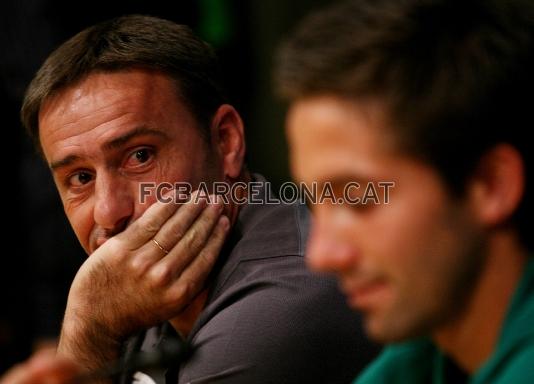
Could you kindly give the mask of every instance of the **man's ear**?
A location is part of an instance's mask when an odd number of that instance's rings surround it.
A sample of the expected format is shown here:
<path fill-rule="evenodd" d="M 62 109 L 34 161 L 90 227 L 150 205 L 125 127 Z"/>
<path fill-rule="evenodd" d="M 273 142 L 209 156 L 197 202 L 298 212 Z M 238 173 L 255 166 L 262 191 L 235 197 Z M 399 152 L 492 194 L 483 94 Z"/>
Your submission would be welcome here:
<path fill-rule="evenodd" d="M 246 147 L 245 143 L 243 122 L 238 112 L 231 105 L 223 104 L 217 110 L 212 120 L 211 127 L 211 132 L 212 148 L 218 151 L 223 167 L 224 176 L 233 179 L 237 178 L 241 173 L 243 166 Z"/>
<path fill-rule="evenodd" d="M 524 161 L 519 151 L 514 147 L 508 144 L 499 144 L 487 152 L 481 159 L 477 169 L 469 183 L 468 194 L 477 219 L 485 226 L 493 226 L 505 223 L 514 213 L 518 207 L 524 194 L 525 184 L 525 176 Z"/>

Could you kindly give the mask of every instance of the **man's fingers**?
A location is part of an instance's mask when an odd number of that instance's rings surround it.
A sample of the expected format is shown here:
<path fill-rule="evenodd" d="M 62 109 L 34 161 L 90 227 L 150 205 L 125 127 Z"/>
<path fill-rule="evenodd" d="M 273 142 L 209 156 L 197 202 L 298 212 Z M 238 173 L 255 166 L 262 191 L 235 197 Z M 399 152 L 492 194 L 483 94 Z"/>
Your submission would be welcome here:
<path fill-rule="evenodd" d="M 160 229 L 169 218 L 177 211 L 180 204 L 177 204 L 174 199 L 176 191 L 172 190 L 164 195 L 162 199 L 156 202 L 146 209 L 142 216 L 134 222 L 124 231 L 116 236 L 116 239 L 127 245 L 128 249 L 133 250 L 139 248 L 152 238 Z"/>
<path fill-rule="evenodd" d="M 181 206 L 178 210 L 161 228 L 154 236 L 154 238 L 164 251 L 170 252 L 176 244 L 180 242 L 184 236 L 189 236 L 188 232 L 196 225 L 200 218 L 206 219 L 206 213 L 211 213 L 208 218 L 213 216 L 213 226 L 223 209 L 222 200 L 218 197 L 212 195 L 197 199 L 197 195 L 192 195 L 191 200 Z M 208 198 L 211 203 L 206 208 Z"/>
<path fill-rule="evenodd" d="M 217 224 L 223 208 L 221 200 L 216 204 L 212 204 L 205 208 L 200 215 L 166 256 L 161 259 L 153 268 L 151 272 L 155 278 L 157 284 L 167 285 L 171 283 L 193 259 L 197 257 L 208 241 Z M 166 236 L 165 226 L 155 237 Z"/>
<path fill-rule="evenodd" d="M 225 216 L 221 216 L 218 221 L 214 229 L 212 234 L 204 247 L 199 254 L 186 268 L 181 274 L 177 281 L 173 285 L 169 291 L 170 295 L 177 298 L 179 302 L 177 309 L 181 309 L 186 305 L 201 291 L 204 286 L 205 281 L 212 269 L 219 255 L 226 238 L 230 225 L 229 219 Z"/>
<path fill-rule="evenodd" d="M 179 222 L 183 220 L 192 222 L 205 206 L 206 202 L 206 198 L 198 198 L 199 190 L 193 192 L 189 201 L 181 203 L 175 200 L 176 191 L 172 190 L 163 196 L 163 198 L 150 206 L 139 219 L 134 222 L 123 232 L 117 235 L 116 239 L 124 243 L 131 250 L 138 249 L 152 239 L 171 218 L 174 222 Z M 164 243 L 160 243 L 163 248 L 167 249 Z M 173 219 L 175 215 L 179 217 Z"/>

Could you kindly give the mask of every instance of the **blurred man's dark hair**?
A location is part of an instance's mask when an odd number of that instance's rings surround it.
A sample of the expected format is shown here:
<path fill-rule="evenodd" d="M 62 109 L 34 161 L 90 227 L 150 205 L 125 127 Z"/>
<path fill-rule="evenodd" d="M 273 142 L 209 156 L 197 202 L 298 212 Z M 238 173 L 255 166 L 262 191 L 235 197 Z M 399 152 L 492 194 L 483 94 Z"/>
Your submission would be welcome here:
<path fill-rule="evenodd" d="M 531 197 L 534 177 L 529 132 L 533 123 L 532 110 L 534 86 L 534 4 L 530 1 L 519 0 L 507 1 L 485 0 L 464 1 L 448 0 L 423 1 L 407 0 L 362 0 L 339 5 L 310 16 L 282 47 L 279 53 L 275 79 L 279 93 L 290 101 L 324 94 L 353 99 L 376 99 L 383 102 L 400 149 L 434 166 L 446 181 L 452 193 L 461 195 L 468 179 L 484 154 L 498 143 L 509 143 L 521 152 L 526 169 L 526 192 L 512 220 L 517 227 L 526 246 L 532 251 L 534 238 L 529 234 L 529 221 L 533 214 Z"/>

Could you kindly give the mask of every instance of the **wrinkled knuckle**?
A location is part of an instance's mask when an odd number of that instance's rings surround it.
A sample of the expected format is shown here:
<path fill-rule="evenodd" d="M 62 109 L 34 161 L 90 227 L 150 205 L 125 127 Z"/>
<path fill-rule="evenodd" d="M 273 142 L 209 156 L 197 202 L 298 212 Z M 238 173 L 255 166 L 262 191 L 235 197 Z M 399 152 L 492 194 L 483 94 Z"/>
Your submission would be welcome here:
<path fill-rule="evenodd" d="M 183 238 L 186 234 L 182 226 L 178 225 L 172 229 L 173 238 L 178 239 L 178 240 Z"/>
<path fill-rule="evenodd" d="M 110 254 L 115 258 L 121 260 L 127 256 L 128 255 L 128 251 L 127 249 L 121 240 L 114 237 L 113 237 L 108 240 L 107 240 L 105 244 Z"/>
<path fill-rule="evenodd" d="M 195 292 L 195 284 L 190 280 L 183 280 L 177 285 L 173 291 L 173 305 L 178 308 L 184 307 L 194 296 Z"/>
<path fill-rule="evenodd" d="M 203 264 L 206 265 L 211 265 L 215 259 L 216 254 L 215 253 L 214 251 L 210 250 L 206 250 L 202 252 L 201 252 L 199 256 L 201 259 Z"/>
<path fill-rule="evenodd" d="M 144 258 L 140 257 L 135 257 L 137 258 L 131 258 L 127 261 L 127 265 L 130 275 L 134 277 L 139 278 L 145 275 L 149 269 L 151 265 L 150 261 Z"/>
<path fill-rule="evenodd" d="M 163 265 L 159 265 L 156 267 L 151 269 L 149 273 L 150 285 L 155 289 L 160 289 L 165 287 L 169 285 L 173 279 L 173 273 L 171 269 L 167 266 Z"/>
<path fill-rule="evenodd" d="M 145 218 L 144 222 L 142 223 L 143 227 L 143 230 L 149 233 L 155 233 L 160 229 L 160 225 L 155 217 L 147 217 L 149 218 Z"/>
<path fill-rule="evenodd" d="M 197 249 L 199 245 L 199 233 L 198 229 L 194 228 L 191 228 L 188 232 L 185 237 L 185 244 L 187 249 Z"/>

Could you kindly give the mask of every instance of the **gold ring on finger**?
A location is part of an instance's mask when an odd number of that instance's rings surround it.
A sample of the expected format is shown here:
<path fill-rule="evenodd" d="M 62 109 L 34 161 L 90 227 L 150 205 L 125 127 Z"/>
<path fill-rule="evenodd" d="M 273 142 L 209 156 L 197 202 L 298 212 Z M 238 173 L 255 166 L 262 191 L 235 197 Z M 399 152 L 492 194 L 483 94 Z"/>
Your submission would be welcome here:
<path fill-rule="evenodd" d="M 166 248 L 161 245 L 154 237 L 152 240 L 152 241 L 160 250 L 164 252 L 164 254 L 168 254 L 169 252 Z"/>

